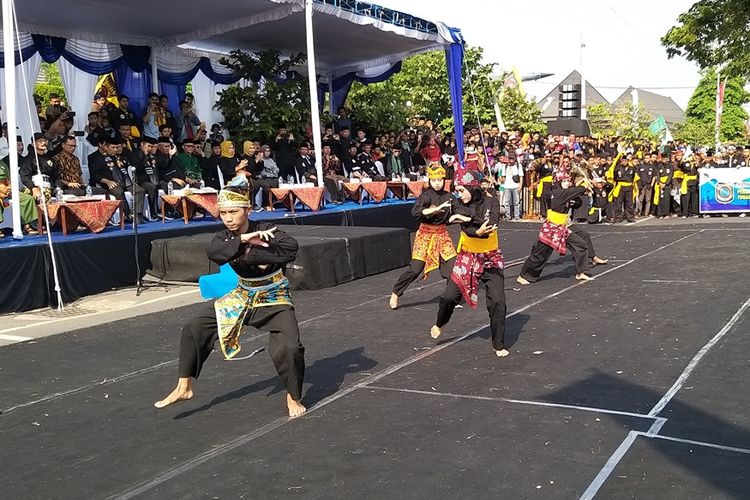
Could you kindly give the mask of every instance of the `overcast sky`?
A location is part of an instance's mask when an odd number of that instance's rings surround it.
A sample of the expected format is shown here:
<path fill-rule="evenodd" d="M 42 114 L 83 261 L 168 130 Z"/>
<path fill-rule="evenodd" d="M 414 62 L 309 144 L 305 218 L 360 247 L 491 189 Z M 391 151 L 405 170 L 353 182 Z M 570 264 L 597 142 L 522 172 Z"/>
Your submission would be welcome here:
<path fill-rule="evenodd" d="M 544 72 L 556 73 L 552 77 L 525 85 L 528 93 L 540 100 L 572 70 L 579 69 L 581 34 L 586 45 L 583 56 L 585 78 L 611 102 L 631 85 L 671 97 L 684 109 L 700 77 L 697 65 L 682 58 L 668 60 L 660 39 L 676 21 L 677 16 L 688 9 L 695 0 L 537 0 L 533 2 L 520 2 L 473 0 L 373 0 L 378 4 L 430 20 L 439 21 L 461 29 L 467 44 L 484 47 L 485 61 L 498 63 L 498 68 L 509 69 L 516 66 L 522 74 Z"/>

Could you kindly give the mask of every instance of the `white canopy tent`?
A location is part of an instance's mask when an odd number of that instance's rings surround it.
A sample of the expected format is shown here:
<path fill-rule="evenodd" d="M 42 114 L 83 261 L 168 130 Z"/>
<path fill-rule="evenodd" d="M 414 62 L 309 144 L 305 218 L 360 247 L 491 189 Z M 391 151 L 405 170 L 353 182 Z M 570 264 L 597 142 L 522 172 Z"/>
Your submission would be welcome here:
<path fill-rule="evenodd" d="M 318 91 L 321 84 L 326 83 L 334 110 L 335 96 L 342 103 L 353 79 L 369 82 L 385 79 L 400 68 L 400 61 L 411 55 L 437 49 L 446 50 L 457 131 L 461 130 L 460 89 L 463 42 L 459 30 L 374 5 L 353 0 L 215 0 L 207 4 L 200 0 L 184 0 L 178 3 L 149 0 L 41 0 L 27 1 L 2 0 L 3 41 L 0 97 L 3 101 L 2 114 L 8 122 L 11 138 L 17 121 L 23 138 L 27 141 L 38 126 L 32 99 L 33 86 L 42 61 L 58 61 L 69 102 L 77 112 L 75 128 L 83 129 L 97 76 L 125 66 L 131 72 L 129 82 L 141 84 L 140 94 L 158 90 L 160 84 L 184 85 L 192 80 L 198 111 L 213 122 L 220 118 L 213 106 L 218 91 L 239 79 L 218 63 L 218 59 L 232 50 L 257 51 L 276 49 L 284 55 L 307 53 L 312 123 L 319 123 Z M 18 205 L 18 161 L 15 148 L 10 147 L 10 164 L 13 187 L 13 213 L 14 237 L 22 238 Z M 321 150 L 321 130 L 312 126 L 316 153 Z M 15 59 L 16 72 L 5 76 L 5 63 Z M 316 160 L 318 179 L 322 181 L 322 166 L 319 154 Z M 135 91 L 127 92 L 133 101 Z"/>

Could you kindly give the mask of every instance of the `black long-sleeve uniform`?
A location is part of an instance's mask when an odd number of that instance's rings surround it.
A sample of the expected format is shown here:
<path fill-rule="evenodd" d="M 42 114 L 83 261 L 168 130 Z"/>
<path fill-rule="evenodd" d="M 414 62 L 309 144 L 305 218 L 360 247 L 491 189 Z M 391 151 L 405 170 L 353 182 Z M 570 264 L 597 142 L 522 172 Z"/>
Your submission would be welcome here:
<path fill-rule="evenodd" d="M 574 224 L 569 227 L 571 231 L 567 238 L 566 247 L 572 254 L 575 262 L 576 272 L 578 274 L 587 272 L 590 266 L 590 261 L 596 254 L 589 234 L 580 225 Z M 520 276 L 530 282 L 534 282 L 538 280 L 546 264 L 554 250 L 548 245 L 540 241 L 536 241 L 521 271 Z M 549 203 L 549 210 L 560 213 L 566 213 L 580 202 L 580 197 L 586 192 L 584 187 L 573 187 L 566 189 L 554 186 L 550 192 Z"/>
<path fill-rule="evenodd" d="M 414 204 L 411 212 L 412 216 L 421 223 L 433 225 L 444 225 L 448 224 L 450 216 L 456 213 L 458 205 L 456 198 L 446 191 L 436 191 L 430 187 L 422 192 Z M 393 293 L 400 297 L 408 287 L 412 283 L 417 279 L 424 270 L 425 266 L 425 262 L 417 259 L 412 259 L 409 266 L 398 279 L 393 288 Z M 444 262 L 441 257 L 439 269 L 442 277 L 448 279 L 452 269 L 453 259 Z M 452 206 L 447 209 L 442 209 L 432 214 L 424 215 L 422 211 L 428 208 L 438 206 L 449 200 Z"/>
<path fill-rule="evenodd" d="M 301 343 L 297 321 L 293 306 L 288 305 L 273 305 L 262 307 L 252 308 L 246 317 L 245 324 L 269 332 L 269 352 L 278 373 L 293 399 L 300 401 L 305 368 L 304 359 L 304 348 Z M 206 252 L 208 258 L 220 265 L 228 263 L 241 278 L 258 278 L 276 272 L 295 259 L 298 249 L 297 240 L 280 230 L 274 232 L 275 238 L 270 240 L 268 247 L 255 246 L 241 242 L 241 236 L 226 229 L 215 234 Z M 208 303 L 199 315 L 189 321 L 183 328 L 180 349 L 179 376 L 197 378 L 218 337 L 217 319 L 213 303 Z M 266 223 L 250 221 L 247 233 L 272 229 L 273 225 Z"/>
<path fill-rule="evenodd" d="M 490 322 L 491 337 L 493 348 L 497 351 L 505 349 L 505 318 L 507 310 L 506 298 L 504 291 L 504 273 L 502 268 L 490 267 L 484 267 L 484 271 L 478 278 L 480 282 L 484 284 L 486 296 L 486 306 Z M 462 230 L 466 235 L 475 238 L 490 238 L 489 234 L 480 236 L 475 234 L 485 221 L 489 221 L 488 226 L 497 225 L 500 221 L 500 206 L 497 198 L 483 194 L 479 200 L 475 200 L 466 205 L 460 205 L 456 210 L 459 214 L 471 217 L 470 221 L 461 224 Z M 441 328 L 449 322 L 455 308 L 460 302 L 462 295 L 460 288 L 452 279 L 448 279 L 446 288 L 440 299 L 436 321 L 435 325 Z M 476 258 L 484 258 L 486 266 L 489 259 L 486 253 Z"/>

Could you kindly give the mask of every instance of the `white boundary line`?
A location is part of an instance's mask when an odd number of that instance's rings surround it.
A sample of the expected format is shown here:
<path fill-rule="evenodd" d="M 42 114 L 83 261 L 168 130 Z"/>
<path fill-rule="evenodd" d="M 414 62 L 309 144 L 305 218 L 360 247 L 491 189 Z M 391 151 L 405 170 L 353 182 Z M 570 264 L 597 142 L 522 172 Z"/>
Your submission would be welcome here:
<path fill-rule="evenodd" d="M 150 480 L 142 483 L 120 494 L 114 495 L 108 498 L 119 500 L 127 500 L 146 492 L 159 485 L 214 458 L 222 455 L 278 428 L 293 420 L 288 418 L 280 418 L 260 428 L 201 454 L 186 462 L 162 473 Z M 423 351 L 389 367 L 377 373 L 367 376 L 358 382 L 327 397 L 310 408 L 302 418 L 308 417 L 312 413 L 324 407 L 405 367 L 431 356 L 472 336 L 485 329 L 489 325 L 482 325 L 467 333 L 437 346 L 428 351 Z M 586 283 L 580 281 L 528 304 L 506 315 L 506 320 L 561 294 Z M 611 268 L 595 277 L 600 277 L 678 243 L 690 237 L 702 233 L 697 231 L 648 252 L 617 266 Z"/>
<path fill-rule="evenodd" d="M 0 340 L 6 340 L 16 342 L 22 342 L 32 340 L 34 339 L 31 337 L 26 337 L 10 335 L 0 334 Z"/>
<path fill-rule="evenodd" d="M 529 400 L 523 400 L 499 397 L 491 397 L 431 391 L 387 387 L 381 386 L 368 385 L 366 389 L 372 389 L 384 391 L 400 392 L 414 394 L 452 398 L 517 404 L 562 409 L 568 409 L 594 413 L 609 414 L 653 420 L 659 418 L 643 414 L 600 408 Z"/>
<path fill-rule="evenodd" d="M 665 440 L 680 443 L 712 448 L 727 451 L 750 455 L 750 449 L 740 448 L 712 443 L 706 442 L 661 435 L 650 435 L 647 433 L 640 433 L 638 434 L 648 438 L 655 439 Z"/>
<path fill-rule="evenodd" d="M 673 385 L 647 415 L 656 418 L 681 388 L 700 361 L 715 344 L 731 330 L 750 306 L 750 298 L 748 298 L 721 329 L 692 359 Z M 661 438 L 658 433 L 666 421 L 663 417 L 657 419 L 647 433 L 641 433 L 637 431 L 631 431 L 611 456 L 582 495 L 580 500 L 588 500 L 594 497 L 631 446 L 638 435 L 642 435 L 654 438 Z M 720 445 L 705 444 L 718 448 Z M 727 449 L 730 447 L 722 447 L 719 449 Z M 678 437 L 671 440 L 678 441 Z"/>
<path fill-rule="evenodd" d="M 721 340 L 737 323 L 750 306 L 750 298 L 748 298 L 730 319 L 712 339 L 697 352 L 688 365 L 669 390 L 653 408 L 648 414 L 652 416 L 657 416 L 664 408 L 682 387 L 688 378 L 701 360 L 715 344 Z"/>
<path fill-rule="evenodd" d="M 122 311 L 126 311 L 136 307 L 140 307 L 165 300 L 199 292 L 198 288 L 197 288 L 152 299 L 142 302 L 137 302 L 132 305 L 120 309 L 99 311 L 68 317 L 51 319 L 47 321 L 40 321 L 35 323 L 23 325 L 2 330 L 0 330 L 0 334 L 32 328 L 38 326 L 45 326 L 50 324 L 79 319 L 104 314 L 113 314 Z M 32 340 L 30 338 L 25 340 Z"/>

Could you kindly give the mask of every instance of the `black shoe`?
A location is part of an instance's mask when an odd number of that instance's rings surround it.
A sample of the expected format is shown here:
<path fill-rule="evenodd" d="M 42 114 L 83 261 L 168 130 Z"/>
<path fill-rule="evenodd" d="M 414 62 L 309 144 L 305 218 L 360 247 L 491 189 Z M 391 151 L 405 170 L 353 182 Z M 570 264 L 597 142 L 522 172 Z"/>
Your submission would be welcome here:
<path fill-rule="evenodd" d="M 137 224 L 139 225 L 144 224 L 147 222 L 142 214 L 138 214 L 137 219 Z"/>

